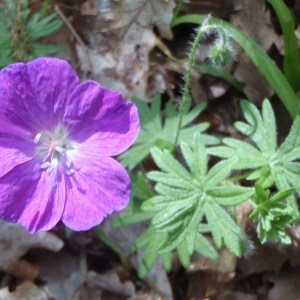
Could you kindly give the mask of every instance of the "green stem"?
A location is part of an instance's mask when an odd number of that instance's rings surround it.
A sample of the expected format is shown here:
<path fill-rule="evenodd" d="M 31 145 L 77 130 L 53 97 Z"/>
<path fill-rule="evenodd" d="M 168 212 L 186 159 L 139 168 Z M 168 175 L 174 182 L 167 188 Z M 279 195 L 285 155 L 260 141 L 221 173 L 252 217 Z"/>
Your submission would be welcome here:
<path fill-rule="evenodd" d="M 211 20 L 217 25 L 223 28 L 228 31 L 230 35 L 245 51 L 249 57 L 277 94 L 280 99 L 293 119 L 295 118 L 298 110 L 299 104 L 299 100 L 285 77 L 273 61 L 256 42 L 246 35 L 240 30 L 231 24 L 221 20 L 211 17 Z M 180 24 L 187 23 L 201 24 L 207 17 L 207 16 L 196 14 L 188 15 L 176 18 L 173 22 L 171 26 L 175 26 Z"/>
<path fill-rule="evenodd" d="M 200 41 L 203 36 L 213 30 L 217 30 L 220 34 L 222 40 L 222 44 L 226 47 L 226 42 L 227 36 L 224 30 L 217 25 L 213 24 L 203 24 L 199 28 L 196 36 L 193 42 L 190 54 L 188 61 L 185 84 L 184 85 L 183 90 L 183 94 L 179 109 L 179 117 L 177 130 L 174 145 L 176 147 L 179 138 L 180 130 L 182 126 L 183 117 L 186 112 L 186 107 L 189 100 L 190 93 L 189 92 L 192 76 L 192 70 L 194 66 L 196 52 L 199 47 Z"/>
<path fill-rule="evenodd" d="M 122 262 L 125 267 L 128 267 L 130 263 L 127 255 L 125 251 L 115 243 L 113 239 L 108 236 L 100 226 L 96 226 L 98 227 L 94 227 L 94 231 L 99 238 L 100 239 L 109 247 L 116 253 L 118 254 Z"/>

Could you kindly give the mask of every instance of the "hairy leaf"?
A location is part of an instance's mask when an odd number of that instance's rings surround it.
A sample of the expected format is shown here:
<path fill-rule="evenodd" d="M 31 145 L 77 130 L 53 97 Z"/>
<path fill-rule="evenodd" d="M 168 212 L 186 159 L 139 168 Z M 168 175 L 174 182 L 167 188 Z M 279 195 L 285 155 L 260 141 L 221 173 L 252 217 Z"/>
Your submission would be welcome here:
<path fill-rule="evenodd" d="M 187 266 L 194 251 L 199 252 L 207 257 L 216 258 L 216 251 L 204 234 L 212 233 L 213 239 L 217 248 L 221 248 L 224 244 L 236 255 L 240 256 L 244 250 L 245 236 L 231 215 L 225 207 L 233 206 L 247 200 L 254 193 L 254 189 L 227 183 L 226 179 L 237 161 L 236 157 L 219 162 L 209 170 L 206 150 L 201 141 L 201 135 L 197 133 L 190 145 L 181 141 L 180 148 L 186 164 L 184 165 L 172 156 L 169 151 L 156 148 L 152 149 L 151 154 L 160 171 L 148 172 L 148 178 L 156 182 L 155 190 L 158 194 L 143 203 L 142 209 L 154 213 L 150 227 L 153 238 L 145 241 L 142 234 L 139 246 L 147 247 L 148 243 L 152 243 L 154 236 L 164 234 L 165 238 L 157 249 L 160 254 L 165 254 L 177 250 L 183 265 Z M 146 236 L 149 234 L 147 230 Z"/>
<path fill-rule="evenodd" d="M 120 160 L 125 167 L 132 169 L 150 154 L 150 150 L 154 147 L 161 149 L 166 149 L 172 151 L 174 147 L 179 120 L 177 116 L 176 109 L 171 103 L 167 103 L 165 110 L 164 122 L 162 121 L 161 114 L 161 100 L 160 95 L 156 95 L 153 100 L 150 106 L 146 103 L 136 98 L 132 101 L 137 105 L 139 113 L 141 125 L 141 131 L 134 145 L 126 152 L 120 156 Z M 180 129 L 178 142 L 188 142 L 192 140 L 193 135 L 196 131 L 201 133 L 209 127 L 209 123 L 202 123 L 191 126 L 190 125 L 203 110 L 205 108 L 205 104 L 203 103 L 198 105 L 184 115 L 182 122 L 182 128 Z M 220 141 L 212 136 L 205 134 L 201 134 L 202 143 L 212 145 L 216 144 Z"/>
<path fill-rule="evenodd" d="M 253 145 L 233 138 L 228 138 L 223 140 L 224 145 L 209 148 L 208 153 L 224 158 L 236 157 L 239 159 L 233 167 L 235 170 L 246 170 L 251 172 L 246 179 L 252 180 L 256 180 L 264 189 L 275 185 L 280 192 L 291 188 L 299 192 L 300 188 L 299 180 L 300 172 L 300 166 L 298 161 L 300 158 L 300 114 L 298 113 L 289 134 L 283 143 L 278 148 L 276 139 L 277 134 L 275 118 L 273 110 L 268 100 L 264 100 L 262 107 L 262 113 L 252 104 L 244 100 L 241 103 L 242 111 L 247 122 L 236 122 L 237 129 L 253 141 Z M 288 198 L 288 205 L 294 209 L 293 215 L 297 218 L 298 210 L 295 199 L 291 194 Z"/>

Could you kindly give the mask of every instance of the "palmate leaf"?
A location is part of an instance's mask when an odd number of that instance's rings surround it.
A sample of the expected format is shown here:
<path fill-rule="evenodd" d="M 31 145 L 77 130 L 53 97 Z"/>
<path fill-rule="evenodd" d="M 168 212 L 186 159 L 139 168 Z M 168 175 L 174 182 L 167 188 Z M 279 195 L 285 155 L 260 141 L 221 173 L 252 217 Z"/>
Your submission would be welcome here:
<path fill-rule="evenodd" d="M 161 100 L 160 95 L 156 95 L 153 100 L 150 106 L 146 103 L 138 99 L 133 99 L 133 102 L 137 105 L 139 113 L 141 125 L 141 131 L 134 145 L 126 152 L 120 156 L 120 160 L 125 167 L 132 169 L 139 163 L 149 155 L 152 147 L 157 147 L 160 149 L 167 149 L 171 151 L 173 150 L 179 121 L 175 106 L 168 102 L 165 108 L 164 122 L 162 122 L 161 115 Z M 206 105 L 203 103 L 198 105 L 184 115 L 182 122 L 182 127 L 179 134 L 178 143 L 183 142 L 189 142 L 193 137 L 194 132 L 197 131 L 201 133 L 209 127 L 208 123 L 202 123 L 188 127 L 204 109 Z M 202 144 L 213 145 L 220 143 L 218 139 L 212 136 L 205 134 L 201 134 Z"/>
<path fill-rule="evenodd" d="M 252 139 L 254 145 L 232 138 L 227 138 L 223 139 L 223 146 L 212 147 L 208 149 L 208 153 L 223 158 L 238 157 L 238 161 L 233 168 L 237 170 L 251 170 L 247 179 L 257 181 L 264 189 L 275 185 L 280 192 L 292 188 L 299 192 L 300 190 L 300 183 L 299 179 L 300 173 L 300 165 L 298 161 L 300 158 L 300 114 L 298 113 L 289 134 L 283 143 L 278 148 L 276 139 L 277 134 L 275 118 L 273 110 L 269 101 L 265 99 L 262 106 L 262 113 L 252 104 L 244 100 L 241 104 L 242 111 L 247 122 L 237 122 L 236 127 L 240 132 Z M 292 194 L 287 200 L 288 205 L 293 208 L 295 219 L 298 215 L 298 210 L 295 199 Z"/>
<path fill-rule="evenodd" d="M 258 236 L 262 244 L 268 240 L 274 242 L 290 243 L 291 241 L 285 230 L 287 225 L 293 223 L 293 213 L 292 208 L 286 205 L 286 199 L 295 191 L 291 189 L 279 192 L 271 197 L 270 196 L 270 191 L 264 189 L 258 184 L 256 184 L 255 189 L 255 193 L 253 203 L 254 208 L 252 212 L 249 217 L 258 224 L 257 229 Z"/>
<path fill-rule="evenodd" d="M 136 245 L 147 247 L 148 243 L 152 243 L 156 235 L 165 236 L 160 239 L 158 253 L 165 254 L 177 250 L 183 265 L 188 265 L 191 256 L 195 250 L 208 258 L 217 258 L 217 253 L 214 247 L 203 233 L 212 233 L 216 248 L 222 247 L 224 243 L 233 253 L 239 256 L 242 254 L 246 242 L 244 234 L 225 207 L 234 206 L 248 199 L 254 193 L 254 189 L 235 185 L 227 185 L 223 182 L 228 176 L 237 160 L 233 158 L 220 162 L 210 169 L 208 167 L 208 159 L 205 148 L 201 141 L 201 135 L 197 133 L 194 137 L 192 146 L 182 142 L 180 148 L 186 163 L 187 168 L 174 158 L 168 150 L 152 149 L 151 154 L 160 171 L 152 171 L 147 174 L 148 178 L 156 182 L 155 190 L 158 194 L 143 203 L 142 209 L 154 213 L 150 228 L 145 235 L 150 239 L 146 241 L 142 234 Z M 152 238 L 149 238 L 149 232 L 151 232 Z M 209 252 L 205 247 L 210 248 Z"/>

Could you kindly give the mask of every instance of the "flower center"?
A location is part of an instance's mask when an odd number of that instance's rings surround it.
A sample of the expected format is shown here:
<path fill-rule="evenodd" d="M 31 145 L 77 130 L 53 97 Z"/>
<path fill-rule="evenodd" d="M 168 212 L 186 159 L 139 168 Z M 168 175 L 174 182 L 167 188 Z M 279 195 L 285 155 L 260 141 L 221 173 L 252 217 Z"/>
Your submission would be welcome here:
<path fill-rule="evenodd" d="M 37 152 L 39 156 L 43 159 L 41 165 L 41 169 L 46 170 L 48 174 L 58 167 L 62 168 L 66 175 L 70 175 L 74 173 L 74 169 L 72 167 L 72 156 L 74 153 L 75 149 L 72 144 L 69 140 L 67 134 L 64 129 L 59 125 L 52 133 L 48 131 L 39 132 L 34 138 L 34 142 L 37 146 Z"/>

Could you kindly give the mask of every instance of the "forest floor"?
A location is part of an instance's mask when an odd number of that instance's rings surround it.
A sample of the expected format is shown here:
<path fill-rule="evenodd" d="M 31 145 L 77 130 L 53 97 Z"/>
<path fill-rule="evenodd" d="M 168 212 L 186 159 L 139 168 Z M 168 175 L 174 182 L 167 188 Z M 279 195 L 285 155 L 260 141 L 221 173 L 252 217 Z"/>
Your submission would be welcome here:
<path fill-rule="evenodd" d="M 52 231 L 31 235 L 18 225 L 2 223 L 0 229 L 0 300 L 23 299 L 55 299 L 60 300 L 83 299 L 115 300 L 119 299 L 142 300 L 158 299 L 175 300 L 264 300 L 300 300 L 300 251 L 296 242 L 290 245 L 271 243 L 261 244 L 257 238 L 255 226 L 248 221 L 245 211 L 241 211 L 238 216 L 244 220 L 244 228 L 251 242 L 251 248 L 246 255 L 238 259 L 225 249 L 221 251 L 218 261 L 210 261 L 195 255 L 188 269 L 183 268 L 175 254 L 173 259 L 171 272 L 166 273 L 159 261 L 146 278 L 139 278 L 137 269 L 141 254 L 132 250 L 131 245 L 141 231 L 141 225 L 112 229 L 108 220 L 98 229 L 87 232 L 68 232 L 60 222 Z M 155 93 L 163 94 L 163 101 L 177 104 L 181 93 L 185 71 L 186 56 L 195 32 L 195 26 L 191 24 L 180 25 L 172 28 L 170 24 L 177 2 L 173 0 L 75 0 L 61 0 L 52 2 L 51 8 L 64 23 L 63 27 L 45 41 L 64 46 L 66 50 L 56 56 L 67 60 L 76 70 L 82 80 L 92 79 L 109 88 L 121 91 L 128 100 L 134 96 L 149 103 Z M 289 130 L 291 123 L 290 117 L 266 81 L 240 48 L 236 44 L 236 58 L 229 71 L 242 85 L 237 89 L 221 78 L 202 73 L 195 67 L 190 91 L 194 103 L 208 102 L 208 106 L 201 118 L 211 123 L 210 132 L 219 136 L 236 136 L 233 122 L 241 118 L 239 99 L 247 99 L 259 107 L 265 97 L 270 99 L 276 113 L 279 139 L 283 138 Z M 283 53 L 283 42 L 278 21 L 270 6 L 264 0 L 185 0 L 180 14 L 209 14 L 227 21 L 238 27 L 256 41 L 274 60 L 281 68 Z M 300 13 L 300 1 L 285 1 L 299 19 Z M 39 1 L 33 1 L 31 9 L 36 10 L 40 7 Z M 200 51 L 196 60 L 200 62 L 206 58 Z M 300 27 L 296 28 L 300 38 Z M 297 227 L 292 231 L 297 234 Z M 129 256 L 124 258 L 120 253 Z"/>

